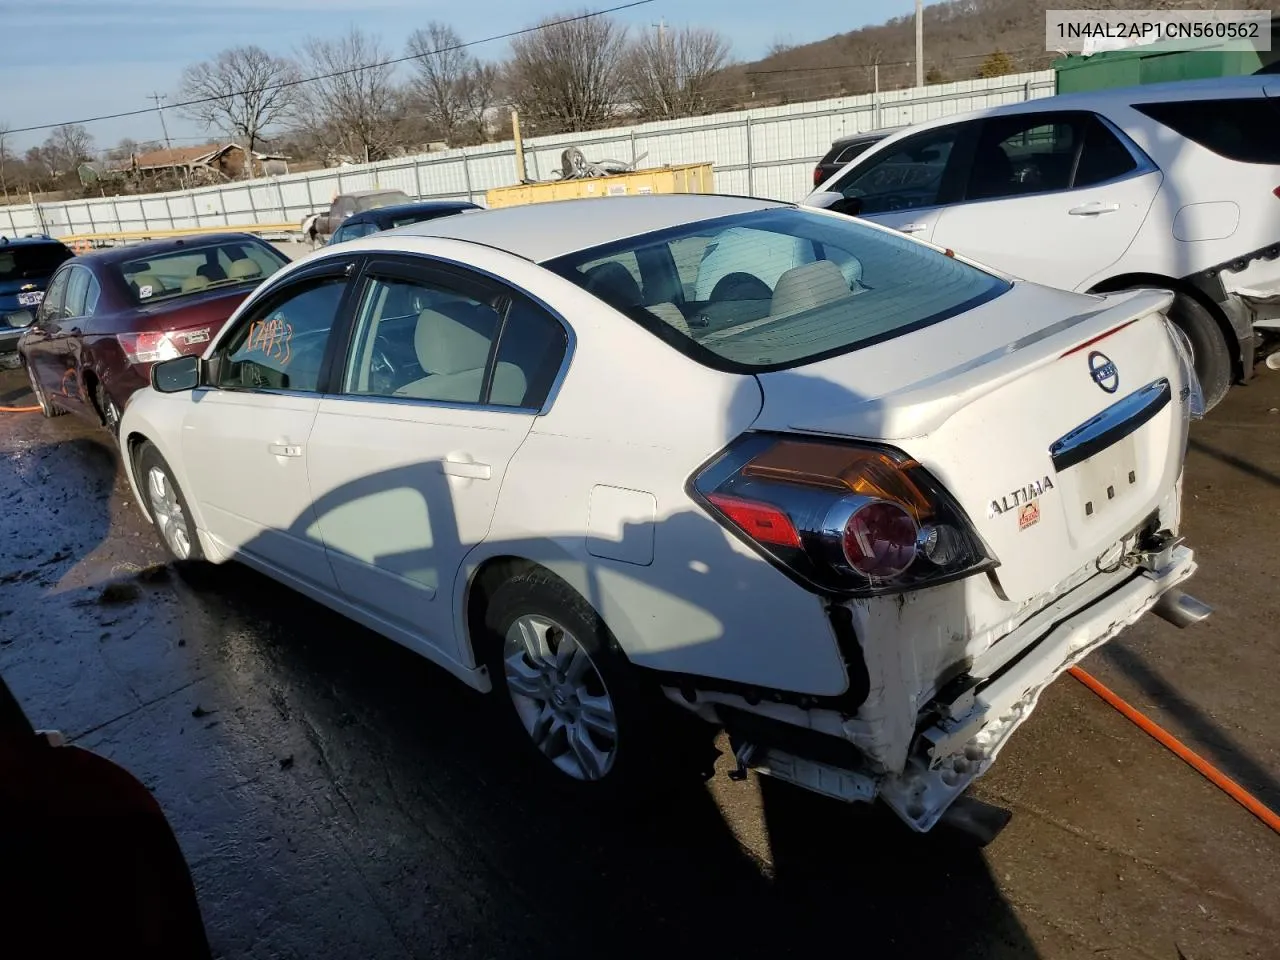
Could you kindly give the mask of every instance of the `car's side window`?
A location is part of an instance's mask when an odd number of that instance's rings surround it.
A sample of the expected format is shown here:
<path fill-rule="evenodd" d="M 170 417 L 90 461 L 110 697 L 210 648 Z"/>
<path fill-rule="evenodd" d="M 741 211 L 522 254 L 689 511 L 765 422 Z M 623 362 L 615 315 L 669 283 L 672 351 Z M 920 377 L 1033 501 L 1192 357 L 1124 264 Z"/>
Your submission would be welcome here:
<path fill-rule="evenodd" d="M 1130 151 L 1107 126 L 1101 119 L 1095 116 L 1088 123 L 1080 157 L 1076 167 L 1073 188 L 1081 188 L 1115 179 L 1132 172 L 1138 167 L 1138 162 Z"/>
<path fill-rule="evenodd" d="M 312 392 L 317 390 L 330 333 L 337 317 L 347 283 L 345 277 L 323 277 L 303 281 L 271 296 L 256 309 L 251 309 L 218 353 L 215 366 L 215 386 L 227 389 L 273 389 Z"/>
<path fill-rule="evenodd" d="M 38 322 L 46 322 L 63 318 L 63 306 L 72 268 L 64 266 L 54 277 L 49 284 L 38 314 Z"/>
<path fill-rule="evenodd" d="M 494 303 L 435 281 L 375 276 L 366 282 L 356 315 L 355 337 L 344 381 L 344 392 L 351 394 L 477 404 L 483 402 L 491 352 L 502 318 Z M 517 371 L 503 368 L 494 371 L 494 386 L 506 392 L 515 391 Z"/>
<path fill-rule="evenodd" d="M 965 124 L 952 124 L 906 138 L 846 173 L 832 188 L 848 198 L 861 198 L 861 214 L 872 214 L 934 206 L 947 200 L 943 195 L 943 182 L 952 153 L 963 131 Z"/>
<path fill-rule="evenodd" d="M 86 314 L 86 305 L 92 274 L 82 267 L 72 267 L 66 291 L 62 315 L 68 319 L 81 317 Z"/>
<path fill-rule="evenodd" d="M 542 308 L 522 298 L 513 298 L 508 306 L 496 354 L 495 373 L 488 402 L 494 405 L 536 409 L 544 403 L 562 366 L 567 348 L 567 334 L 561 323 Z"/>
<path fill-rule="evenodd" d="M 967 193 L 968 200 L 987 200 L 1068 189 L 1071 183 L 1075 158 L 1080 149 L 1082 124 L 1062 114 L 1030 114 L 997 117 L 984 122 L 976 145 Z"/>

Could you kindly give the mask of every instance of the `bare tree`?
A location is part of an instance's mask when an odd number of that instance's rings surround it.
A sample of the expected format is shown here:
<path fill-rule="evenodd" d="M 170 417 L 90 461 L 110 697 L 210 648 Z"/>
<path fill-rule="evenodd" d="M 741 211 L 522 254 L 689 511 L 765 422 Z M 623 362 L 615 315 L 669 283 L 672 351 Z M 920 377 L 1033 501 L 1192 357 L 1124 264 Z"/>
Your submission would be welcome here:
<path fill-rule="evenodd" d="M 587 130 L 601 126 L 611 119 L 625 89 L 623 63 L 626 50 L 626 30 L 603 16 L 560 22 L 575 14 L 560 14 L 542 21 L 543 28 L 513 40 L 507 79 L 508 95 L 531 129 L 541 133 Z"/>
<path fill-rule="evenodd" d="M 246 46 L 224 50 L 211 60 L 192 65 L 183 72 L 180 95 L 183 101 L 197 101 L 183 108 L 182 112 L 208 129 L 222 130 L 243 141 L 243 146 L 252 155 L 268 129 L 286 120 L 297 105 L 300 70 L 292 60 L 273 56 L 257 46 Z M 252 161 L 247 165 L 252 176 Z"/>
<path fill-rule="evenodd" d="M 40 149 L 44 163 L 52 177 L 60 177 L 74 172 L 80 164 L 92 158 L 93 148 L 93 138 L 81 124 L 65 124 L 55 128 Z"/>
<path fill-rule="evenodd" d="M 380 159 L 388 155 L 397 132 L 399 93 L 393 81 L 389 54 L 377 38 L 352 27 L 347 34 L 336 40 L 309 39 L 304 43 L 302 61 L 321 78 L 305 85 L 301 99 L 301 118 L 309 139 L 323 141 L 328 151 L 336 150 L 365 161 Z"/>
<path fill-rule="evenodd" d="M 450 25 L 434 21 L 410 36 L 407 46 L 408 55 L 415 57 L 416 74 L 411 84 L 411 98 L 431 135 L 452 143 L 460 140 L 483 139 L 487 129 L 485 115 L 495 102 L 496 68 L 479 62 L 466 51 L 459 36 Z"/>
<path fill-rule="evenodd" d="M 717 31 L 688 27 L 672 33 L 661 27 L 644 33 L 627 54 L 626 73 L 630 95 L 647 118 L 664 119 L 692 116 L 709 111 L 716 82 L 729 57 L 729 42 Z"/>

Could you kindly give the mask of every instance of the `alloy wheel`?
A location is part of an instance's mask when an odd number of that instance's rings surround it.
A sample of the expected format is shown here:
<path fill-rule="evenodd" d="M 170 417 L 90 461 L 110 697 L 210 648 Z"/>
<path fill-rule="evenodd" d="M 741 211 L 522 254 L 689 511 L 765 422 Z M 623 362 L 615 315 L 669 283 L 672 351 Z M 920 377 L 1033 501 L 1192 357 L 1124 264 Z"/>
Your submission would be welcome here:
<path fill-rule="evenodd" d="M 184 510 L 178 499 L 176 490 L 163 470 L 157 466 L 152 466 L 147 473 L 148 498 L 154 520 L 169 549 L 180 560 L 189 559 L 191 552 L 191 543 Z"/>
<path fill-rule="evenodd" d="M 616 759 L 618 743 L 617 718 L 614 703 L 600 673 L 584 647 L 563 626 L 543 615 L 525 615 L 516 619 L 506 633 L 503 656 L 505 682 L 519 718 L 538 749 L 562 772 L 580 781 L 598 781 L 608 775 Z"/>

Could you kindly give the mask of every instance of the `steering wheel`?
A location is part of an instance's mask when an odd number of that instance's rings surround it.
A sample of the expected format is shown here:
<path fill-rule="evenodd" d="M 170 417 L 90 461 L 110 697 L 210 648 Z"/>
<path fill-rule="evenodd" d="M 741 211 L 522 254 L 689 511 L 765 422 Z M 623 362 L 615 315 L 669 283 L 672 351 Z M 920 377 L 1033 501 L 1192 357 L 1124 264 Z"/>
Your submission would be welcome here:
<path fill-rule="evenodd" d="M 389 340 L 383 335 L 378 335 L 375 339 L 371 352 L 370 361 L 370 379 L 376 381 L 379 389 L 385 389 L 393 386 L 397 383 L 398 367 L 390 358 L 394 353 Z"/>

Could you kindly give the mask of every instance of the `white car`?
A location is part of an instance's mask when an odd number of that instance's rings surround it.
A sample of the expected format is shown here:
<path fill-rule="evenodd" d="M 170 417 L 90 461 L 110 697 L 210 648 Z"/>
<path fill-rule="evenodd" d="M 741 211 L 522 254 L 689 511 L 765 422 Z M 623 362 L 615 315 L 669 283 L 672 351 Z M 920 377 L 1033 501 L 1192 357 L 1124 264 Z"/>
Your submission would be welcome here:
<path fill-rule="evenodd" d="M 1251 378 L 1256 360 L 1273 348 L 1259 341 L 1280 334 L 1280 77 L 1261 75 L 1111 89 L 1039 99 L 940 118 L 905 129 L 879 142 L 817 188 L 803 203 L 856 214 L 932 242 L 1030 281 L 1086 293 L 1152 286 L 1176 292 L 1170 315 L 1190 338 L 1207 408 L 1217 405 L 1233 381 Z"/>
<path fill-rule="evenodd" d="M 1177 588 L 1196 568 L 1177 531 L 1187 424 L 1200 402 L 1185 341 L 1164 315 L 1170 295 L 1146 291 L 1101 299 L 1010 281 L 912 239 L 837 214 L 747 198 L 689 196 L 592 199 L 487 211 L 414 225 L 314 253 L 274 275 L 241 306 L 203 356 L 162 362 L 125 410 L 120 434 L 133 490 L 176 558 L 242 561 L 433 660 L 479 691 L 497 690 L 516 728 L 565 779 L 590 792 L 674 762 L 680 751 L 660 736 L 673 702 L 728 729 L 741 764 L 846 800 L 885 799 L 914 829 L 926 831 L 995 756 L 1053 678 L 1151 609 L 1185 624 L 1206 612 Z"/>

